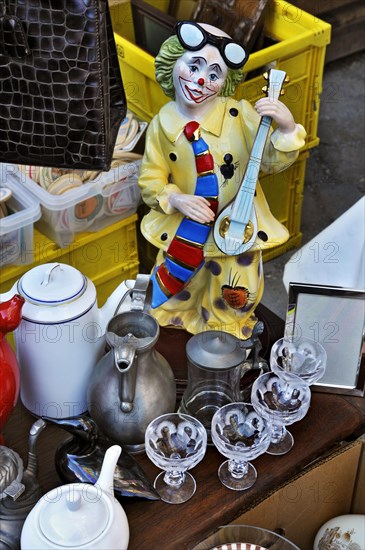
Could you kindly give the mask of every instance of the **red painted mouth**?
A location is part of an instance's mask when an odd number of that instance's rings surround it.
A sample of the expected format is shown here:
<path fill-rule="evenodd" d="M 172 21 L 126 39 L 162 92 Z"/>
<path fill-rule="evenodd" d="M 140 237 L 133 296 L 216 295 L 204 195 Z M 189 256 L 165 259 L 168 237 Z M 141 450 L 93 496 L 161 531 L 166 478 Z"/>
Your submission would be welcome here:
<path fill-rule="evenodd" d="M 201 90 L 194 88 L 189 87 L 187 83 L 191 84 L 192 82 L 189 80 L 179 77 L 180 86 L 184 95 L 187 99 L 192 101 L 198 104 L 203 102 L 211 96 L 216 95 L 216 91 L 206 86 L 205 89 L 208 91 L 204 93 Z"/>

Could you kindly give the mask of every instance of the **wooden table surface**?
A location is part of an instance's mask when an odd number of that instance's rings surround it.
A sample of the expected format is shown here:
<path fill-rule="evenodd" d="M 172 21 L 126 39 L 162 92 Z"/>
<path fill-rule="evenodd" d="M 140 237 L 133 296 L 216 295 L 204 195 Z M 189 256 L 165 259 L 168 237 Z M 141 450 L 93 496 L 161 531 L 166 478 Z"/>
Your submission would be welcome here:
<path fill-rule="evenodd" d="M 129 521 L 131 534 L 129 550 L 188 550 L 217 530 L 219 526 L 230 522 L 267 495 L 277 486 L 286 482 L 314 460 L 331 450 L 335 450 L 340 442 L 353 440 L 364 432 L 365 424 L 365 398 L 353 397 L 313 392 L 309 412 L 303 420 L 291 426 L 290 430 L 295 437 L 295 445 L 288 454 L 278 457 L 264 454 L 253 462 L 258 472 L 258 479 L 255 485 L 247 491 L 238 492 L 229 490 L 222 486 L 217 476 L 217 470 L 224 458 L 214 447 L 209 447 L 203 461 L 192 471 L 197 483 L 197 492 L 191 500 L 181 505 L 171 505 L 158 501 L 141 501 L 127 500 L 124 506 Z M 40 436 L 37 447 L 39 459 L 39 473 L 38 478 L 44 492 L 62 484 L 55 471 L 54 462 L 55 447 L 69 435 L 55 426 L 48 426 Z M 6 445 L 19 453 L 26 463 L 27 439 L 29 429 L 35 418 L 26 411 L 22 405 L 18 404 L 4 430 Z M 152 481 L 159 471 L 148 459 L 144 453 L 134 456 Z"/>

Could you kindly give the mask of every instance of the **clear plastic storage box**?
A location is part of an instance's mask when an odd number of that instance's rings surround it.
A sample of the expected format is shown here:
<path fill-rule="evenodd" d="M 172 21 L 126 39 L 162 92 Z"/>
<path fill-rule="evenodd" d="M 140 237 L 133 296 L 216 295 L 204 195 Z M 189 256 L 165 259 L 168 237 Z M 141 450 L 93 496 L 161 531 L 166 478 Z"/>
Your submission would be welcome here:
<path fill-rule="evenodd" d="M 34 232 L 34 224 L 41 216 L 39 201 L 23 187 L 19 183 L 16 177 L 5 166 L 0 164 L 0 190 L 8 189 L 11 193 L 11 197 L 6 201 L 6 215 L 0 219 L 0 265 L 15 264 L 15 265 L 28 264 L 34 262 L 34 244 L 33 240 Z"/>
<path fill-rule="evenodd" d="M 74 241 L 75 235 L 81 232 L 96 232 L 120 220 L 128 217 L 135 213 L 141 199 L 138 184 L 138 176 L 140 160 L 126 164 L 123 164 L 107 172 L 100 173 L 92 181 L 72 188 L 72 171 L 68 175 L 71 184 L 70 188 L 61 194 L 52 194 L 22 172 L 18 166 L 13 166 L 13 176 L 19 187 L 31 193 L 40 202 L 42 218 L 36 224 L 37 229 L 63 249 Z"/>

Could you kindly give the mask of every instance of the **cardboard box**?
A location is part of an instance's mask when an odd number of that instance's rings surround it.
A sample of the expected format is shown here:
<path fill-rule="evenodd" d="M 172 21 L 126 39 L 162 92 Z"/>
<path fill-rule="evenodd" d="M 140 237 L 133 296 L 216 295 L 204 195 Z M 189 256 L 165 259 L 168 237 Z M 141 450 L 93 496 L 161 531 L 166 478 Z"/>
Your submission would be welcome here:
<path fill-rule="evenodd" d="M 279 533 L 295 544 L 302 550 L 312 550 L 315 537 L 318 530 L 326 521 L 337 516 L 351 513 L 358 514 L 365 514 L 365 435 L 358 440 L 345 445 L 335 452 L 315 462 L 286 484 L 278 488 L 259 502 L 252 508 L 235 519 L 228 528 L 218 528 L 216 533 L 196 546 L 192 550 L 208 550 L 218 544 L 239 541 L 230 537 L 237 537 L 238 525 L 251 525 L 264 528 Z M 221 540 L 223 532 L 226 540 Z"/>

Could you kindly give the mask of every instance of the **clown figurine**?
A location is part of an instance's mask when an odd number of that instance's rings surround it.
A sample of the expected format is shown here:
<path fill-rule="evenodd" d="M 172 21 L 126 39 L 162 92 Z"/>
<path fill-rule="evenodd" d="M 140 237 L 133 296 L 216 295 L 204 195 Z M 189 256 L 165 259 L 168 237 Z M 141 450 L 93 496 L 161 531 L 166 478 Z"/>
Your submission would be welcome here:
<path fill-rule="evenodd" d="M 257 320 L 254 313 L 263 293 L 262 249 L 283 244 L 288 238 L 288 231 L 272 216 L 259 183 L 256 187 L 253 203 L 257 221 L 257 233 L 251 248 L 240 254 L 230 255 L 223 252 L 215 243 L 212 229 L 218 213 L 236 198 L 262 117 L 270 117 L 276 124 L 276 130 L 270 129 L 263 152 L 260 169 L 265 173 L 274 173 L 285 169 L 297 159 L 299 150 L 305 143 L 306 132 L 300 124 L 296 124 L 289 109 L 277 99 L 261 98 L 253 107 L 245 100 L 237 101 L 231 97 L 242 78 L 242 67 L 248 59 L 244 48 L 218 29 L 210 25 L 181 20 L 176 27 L 176 33 L 163 43 L 155 61 L 156 79 L 165 93 L 172 101 L 164 105 L 149 125 L 139 183 L 143 200 L 151 210 L 141 221 L 141 230 L 144 237 L 159 250 L 152 273 L 153 293 L 151 314 L 155 316 L 161 326 L 182 328 L 192 334 L 208 330 L 224 330 L 241 339 L 248 339 Z"/>

